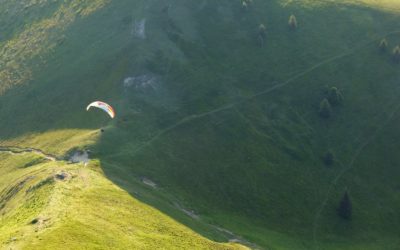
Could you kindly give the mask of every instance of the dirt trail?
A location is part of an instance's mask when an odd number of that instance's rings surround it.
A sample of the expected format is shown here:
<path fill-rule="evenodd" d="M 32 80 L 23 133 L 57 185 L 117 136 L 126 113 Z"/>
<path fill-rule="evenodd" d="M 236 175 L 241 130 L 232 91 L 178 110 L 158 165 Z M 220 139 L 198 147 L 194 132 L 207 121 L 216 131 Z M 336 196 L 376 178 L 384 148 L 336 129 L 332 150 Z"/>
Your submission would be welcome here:
<path fill-rule="evenodd" d="M 6 146 L 0 146 L 0 152 L 7 153 L 15 155 L 20 155 L 30 153 L 36 154 L 43 157 L 44 158 L 54 162 L 59 161 L 63 161 L 67 159 L 48 153 L 47 153 L 40 149 L 28 147 Z M 89 157 L 88 152 L 84 151 L 85 152 L 75 152 L 68 160 L 73 163 L 82 163 L 86 166 L 90 160 Z"/>
<path fill-rule="evenodd" d="M 15 146 L 0 146 L 0 152 L 3 152 L 18 155 L 16 154 L 20 154 L 33 153 L 43 157 L 51 161 L 61 161 L 62 159 L 52 154 L 45 153 L 45 152 L 40 149 L 32 148 L 28 147 L 28 148 L 19 147 Z"/>
<path fill-rule="evenodd" d="M 229 238 L 229 242 L 241 244 L 256 250 L 259 249 L 263 249 L 257 245 L 230 231 L 226 229 L 221 227 L 204 221 L 200 216 L 200 215 L 196 214 L 193 210 L 187 209 L 182 206 L 177 202 L 172 203 L 174 204 L 175 208 L 179 210 L 194 220 L 199 221 L 216 230 L 222 233 Z"/>

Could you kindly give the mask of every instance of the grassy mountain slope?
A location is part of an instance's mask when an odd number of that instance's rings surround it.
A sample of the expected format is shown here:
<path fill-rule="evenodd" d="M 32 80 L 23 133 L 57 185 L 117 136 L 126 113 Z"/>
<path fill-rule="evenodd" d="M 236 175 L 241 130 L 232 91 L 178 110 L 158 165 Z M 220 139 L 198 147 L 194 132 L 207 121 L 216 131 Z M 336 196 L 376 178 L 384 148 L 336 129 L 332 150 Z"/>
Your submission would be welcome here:
<path fill-rule="evenodd" d="M 70 1 L 66 3 L 45 1 L 29 6 L 30 0 L 21 6 L 1 7 L 1 22 L 11 24 L 15 17 L 8 10 L 14 8 L 28 18 L 2 31 L 1 67 L 0 132 L 2 146 L 36 147 L 60 157 L 74 148 L 89 147 L 100 168 L 109 179 L 136 198 L 155 207 L 210 238 L 223 241 L 224 237 L 214 225 L 225 228 L 265 249 L 395 249 L 400 243 L 397 236 L 400 229 L 398 175 L 396 147 L 398 111 L 400 107 L 399 68 L 391 59 L 390 50 L 400 42 L 399 5 L 393 1 L 256 1 L 245 11 L 238 1 L 100 1 Z M 333 108 L 331 119 L 321 119 L 318 114 L 319 104 L 330 86 L 337 86 L 344 95 L 343 104 Z M 111 121 L 100 112 L 85 112 L 84 107 L 95 98 L 109 102 L 117 109 L 117 118 Z M 334 211 L 345 189 L 349 191 L 353 204 L 353 218 L 351 222 L 341 220 Z M 333 166 L 325 167 L 320 157 L 328 150 L 333 150 L 336 160 Z M 261 47 L 256 31 L 260 23 L 266 24 L 268 36 Z M 295 32 L 287 28 L 287 19 L 294 12 L 300 26 Z M 389 51 L 381 54 L 376 46 L 384 36 L 389 42 Z M 159 187 L 152 190 L 138 180 L 143 176 L 155 182 Z M 97 200 L 95 194 L 112 192 L 100 188 L 84 199 Z M 99 173 L 86 169 L 100 183 L 106 182 Z M 54 230 L 48 239 L 56 239 L 58 230 Z M 192 218 L 183 212 L 193 210 Z M 113 218 L 109 217 L 103 220 L 108 225 Z M 105 133 L 99 133 L 99 127 L 105 127 Z"/>
<path fill-rule="evenodd" d="M 2 152 L 1 171 L 1 202 L 2 216 L 0 230 L 0 237 L 1 247 L 5 249 L 97 249 L 101 248 L 126 249 L 184 248 L 207 249 L 234 249 L 240 246 L 217 244 L 205 239 L 152 208 L 138 201 L 103 177 L 95 162 L 86 168 L 82 168 L 82 164 L 67 164 L 60 162 L 47 162 L 42 158 L 30 153 L 18 155 L 11 155 Z"/>
<path fill-rule="evenodd" d="M 108 2 L 96 1 L 69 1 L 64 3 L 51 1 L 9 1 L 1 7 L 2 14 L 0 20 L 9 26 L 2 31 L 1 78 L 3 95 L 1 109 L 4 118 L 1 147 L 0 174 L 0 194 L 1 208 L 0 244 L 2 249 L 75 249 L 80 248 L 91 249 L 95 248 L 132 249 L 179 248 L 210 249 L 239 249 L 244 247 L 236 244 L 220 244 L 208 240 L 156 210 L 132 197 L 105 178 L 98 162 L 94 161 L 86 167 L 81 164 L 69 164 L 63 161 L 50 161 L 26 148 L 33 147 L 61 157 L 70 150 L 92 144 L 98 140 L 99 131 L 81 124 L 75 128 L 72 124 L 86 115 L 83 111 L 72 122 L 70 116 L 65 117 L 59 107 L 63 105 L 67 108 L 72 98 L 63 103 L 59 101 L 68 93 L 75 93 L 75 98 L 81 98 L 79 94 L 84 84 L 65 84 L 63 90 L 50 87 L 54 80 L 64 73 L 59 71 L 45 70 L 49 65 L 60 67 L 55 63 L 50 63 L 46 60 L 57 60 L 53 50 L 62 44 L 67 30 L 77 19 L 84 20 L 93 12 L 102 8 Z M 214 238 L 225 240 L 221 233 L 215 232 Z M 16 15 L 20 15 L 18 21 L 27 23 L 12 23 Z M 65 175 L 65 179 L 56 178 L 61 174 Z M 76 56 L 71 56 L 71 61 L 76 62 Z M 13 15 L 7 16 L 10 11 L 14 11 Z M 55 124 L 57 119 L 62 126 Z"/>

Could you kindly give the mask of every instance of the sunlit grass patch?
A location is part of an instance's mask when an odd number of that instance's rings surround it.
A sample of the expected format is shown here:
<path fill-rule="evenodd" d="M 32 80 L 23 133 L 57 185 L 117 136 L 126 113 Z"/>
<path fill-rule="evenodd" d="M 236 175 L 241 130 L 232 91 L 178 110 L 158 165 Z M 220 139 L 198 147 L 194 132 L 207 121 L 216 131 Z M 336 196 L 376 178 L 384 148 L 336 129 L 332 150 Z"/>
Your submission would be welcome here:
<path fill-rule="evenodd" d="M 40 164 L 32 168 L 17 168 L 33 156 L 28 154 L 20 156 L 10 155 L 8 159 L 18 163 L 10 167 L 0 159 L 0 171 L 4 170 L 8 172 L 7 185 L 0 185 L 0 200 L 6 203 L 1 207 L 0 242 L 0 248 L 47 249 L 79 249 L 83 248 L 92 249 L 97 248 L 130 249 L 247 249 L 237 244 L 222 244 L 211 241 L 201 236 L 151 207 L 137 200 L 105 178 L 98 169 L 98 164 L 91 164 L 85 168 L 80 164 L 68 164 L 61 162 L 53 162 L 45 164 Z M 69 176 L 65 179 L 57 179 L 55 174 L 61 171 Z M 5 184 L 4 177 L 0 176 L 1 183 Z"/>
<path fill-rule="evenodd" d="M 301 5 L 305 7 L 317 7 L 333 5 L 356 5 L 370 7 L 380 9 L 385 11 L 394 12 L 400 12 L 400 2 L 396 0 L 278 0 L 285 6 L 289 6 L 293 4 Z"/>
<path fill-rule="evenodd" d="M 19 137 L 6 140 L 0 141 L 0 146 L 7 146 L 11 147 L 14 146 L 24 148 L 38 148 L 49 153 L 54 154 L 60 156 L 64 155 L 67 151 L 73 148 L 78 147 L 88 146 L 94 144 L 98 139 L 100 135 L 98 130 L 76 129 L 66 129 L 60 130 L 48 131 L 40 133 L 35 133 L 24 135 Z"/>

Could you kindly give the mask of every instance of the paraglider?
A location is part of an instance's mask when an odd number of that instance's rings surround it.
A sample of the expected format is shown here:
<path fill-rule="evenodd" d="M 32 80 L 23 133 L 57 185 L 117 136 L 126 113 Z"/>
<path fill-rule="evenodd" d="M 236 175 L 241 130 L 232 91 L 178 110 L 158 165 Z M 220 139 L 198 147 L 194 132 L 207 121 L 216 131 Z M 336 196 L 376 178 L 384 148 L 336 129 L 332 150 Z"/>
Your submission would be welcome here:
<path fill-rule="evenodd" d="M 94 101 L 96 102 L 93 102 L 87 106 L 86 110 L 87 110 L 88 112 L 91 107 L 95 107 L 101 109 L 107 113 L 111 118 L 114 118 L 115 116 L 115 112 L 113 108 L 108 104 L 104 102 L 98 101 Z"/>

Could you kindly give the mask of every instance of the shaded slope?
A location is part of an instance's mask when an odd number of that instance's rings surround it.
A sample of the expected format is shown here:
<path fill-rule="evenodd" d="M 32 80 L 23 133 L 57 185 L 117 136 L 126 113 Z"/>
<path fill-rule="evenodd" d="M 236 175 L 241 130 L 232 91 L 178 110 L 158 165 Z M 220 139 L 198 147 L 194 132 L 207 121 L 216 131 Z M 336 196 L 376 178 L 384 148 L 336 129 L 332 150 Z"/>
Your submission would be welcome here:
<path fill-rule="evenodd" d="M 259 3 L 250 13 L 243 13 L 238 5 L 223 2 L 218 4 L 204 4 L 196 14 L 200 37 L 194 42 L 178 31 L 171 31 L 170 39 L 176 42 L 189 60 L 182 63 L 158 55 L 150 66 L 152 70 L 168 78 L 163 80 L 180 98 L 182 105 L 171 111 L 160 107 L 147 105 L 158 93 L 145 95 L 127 93 L 130 107 L 140 107 L 142 112 L 131 117 L 134 122 L 122 122 L 116 126 L 126 131 L 115 131 L 103 137 L 101 158 L 104 163 L 116 162 L 129 167 L 138 175 L 150 176 L 190 204 L 199 214 L 210 217 L 252 239 L 269 246 L 269 232 L 259 228 L 273 228 L 277 231 L 301 238 L 306 249 L 325 245 L 312 243 L 316 229 L 316 242 L 323 240 L 334 249 L 344 245 L 365 247 L 364 242 L 371 235 L 388 238 L 389 245 L 395 246 L 398 227 L 385 228 L 386 219 L 371 218 L 366 214 L 360 214 L 350 235 L 340 234 L 341 229 L 319 232 L 317 224 L 336 224 L 335 208 L 338 197 L 351 182 L 339 182 L 334 186 L 334 193 L 327 191 L 332 189 L 331 182 L 341 176 L 342 170 L 357 164 L 355 156 L 380 132 L 396 113 L 398 90 L 398 68 L 390 62 L 390 56 L 377 53 L 376 44 L 383 36 L 388 36 L 392 44 L 396 44 L 399 38 L 394 16 L 355 7 L 347 10 L 335 9 L 283 9 L 270 3 Z M 321 121 L 317 114 L 319 101 L 324 97 L 325 86 L 338 86 L 345 93 L 345 105 L 336 109 L 330 121 Z M 255 37 L 257 23 L 268 18 L 270 30 L 266 48 L 258 49 Z M 303 19 L 299 30 L 293 34 L 285 28 L 287 14 L 296 10 Z M 333 169 L 326 169 L 320 159 L 327 149 L 334 149 L 339 161 Z M 118 182 L 123 176 L 119 170 L 105 164 L 106 173 Z M 321 204 L 328 196 L 329 204 L 321 207 L 332 216 L 319 216 Z M 114 152 L 107 140 L 125 141 Z M 389 216 L 388 211 L 399 205 L 392 202 L 390 208 L 378 212 L 383 217 Z M 362 227 L 362 221 L 370 221 L 370 231 Z M 157 116 L 153 123 L 154 129 L 149 129 L 149 120 Z M 329 242 L 330 237 L 335 237 L 337 244 Z M 245 225 L 259 225 L 251 229 Z M 368 204 L 358 204 L 366 209 Z M 395 193 L 388 199 L 395 200 Z M 229 11 L 233 18 L 227 18 Z M 173 65 L 167 69 L 163 65 Z M 370 244 L 371 249 L 378 247 Z"/>

